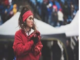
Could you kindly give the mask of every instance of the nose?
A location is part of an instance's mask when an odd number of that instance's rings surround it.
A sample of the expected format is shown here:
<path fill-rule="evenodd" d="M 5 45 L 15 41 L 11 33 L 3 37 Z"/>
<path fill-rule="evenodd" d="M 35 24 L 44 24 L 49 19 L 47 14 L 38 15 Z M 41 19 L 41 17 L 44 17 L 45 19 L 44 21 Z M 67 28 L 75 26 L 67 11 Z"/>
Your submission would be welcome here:
<path fill-rule="evenodd" d="M 31 20 L 31 23 L 33 23 L 33 20 Z"/>

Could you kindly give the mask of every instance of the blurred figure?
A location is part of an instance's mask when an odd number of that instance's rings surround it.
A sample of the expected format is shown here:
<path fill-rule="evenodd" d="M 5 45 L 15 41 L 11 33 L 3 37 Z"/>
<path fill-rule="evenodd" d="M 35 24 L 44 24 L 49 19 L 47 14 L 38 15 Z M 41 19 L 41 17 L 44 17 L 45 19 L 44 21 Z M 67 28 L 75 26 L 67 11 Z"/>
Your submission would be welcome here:
<path fill-rule="evenodd" d="M 51 25 L 55 27 L 57 26 L 58 19 L 57 8 L 57 7 L 54 3 L 53 8 L 53 9 L 51 17 L 52 22 Z"/>
<path fill-rule="evenodd" d="M 70 45 L 70 40 L 69 42 L 70 39 L 66 41 L 66 45 L 68 57 L 68 60 L 74 60 L 74 54 L 72 49 Z"/>
<path fill-rule="evenodd" d="M 7 6 L 9 5 L 9 1 L 7 0 L 3 0 L 3 1 L 6 7 Z"/>
<path fill-rule="evenodd" d="M 67 57 L 66 50 L 64 48 L 63 53 L 64 60 L 65 60 L 69 59 Z"/>
<path fill-rule="evenodd" d="M 56 3 L 55 4 L 57 7 L 59 12 L 60 9 L 61 11 L 62 9 L 59 2 L 56 0 L 51 0 L 52 4 Z"/>
<path fill-rule="evenodd" d="M 0 5 L 0 13 L 1 19 L 4 23 L 4 18 L 5 20 L 4 16 L 4 12 L 6 8 L 3 2 L 1 0 Z"/>
<path fill-rule="evenodd" d="M 64 19 L 63 22 L 64 20 L 63 25 L 65 25 L 67 24 L 67 18 L 68 20 L 67 16 L 64 16 L 63 19 Z"/>
<path fill-rule="evenodd" d="M 42 54 L 43 60 L 51 60 L 50 49 L 47 45 L 47 43 L 48 42 L 44 41 L 43 42 Z"/>
<path fill-rule="evenodd" d="M 0 41 L 0 60 L 4 59 L 3 58 L 3 54 L 4 56 L 3 51 L 4 53 L 3 49 L 3 45 Z"/>
<path fill-rule="evenodd" d="M 2 25 L 3 21 L 2 23 L 2 19 L 0 15 L 0 25 Z"/>
<path fill-rule="evenodd" d="M 17 5 L 15 3 L 13 6 L 13 15 L 17 13 Z"/>
<path fill-rule="evenodd" d="M 71 9 L 71 18 L 73 19 L 75 17 L 76 13 L 75 7 L 71 1 L 70 7 Z"/>
<path fill-rule="evenodd" d="M 64 16 L 68 17 L 68 15 L 70 15 L 69 7 L 68 6 L 67 1 L 65 1 L 65 2 L 62 6 L 63 11 L 62 9 Z"/>
<path fill-rule="evenodd" d="M 9 1 L 9 5 L 12 5 L 12 0 L 7 0 Z"/>
<path fill-rule="evenodd" d="M 79 60 L 79 40 L 77 40 L 76 43 L 76 45 L 74 49 L 75 56 L 75 60 Z"/>
<path fill-rule="evenodd" d="M 14 56 L 14 53 L 12 48 L 13 44 L 13 42 L 8 42 L 8 59 L 6 60 L 13 60 Z"/>
<path fill-rule="evenodd" d="M 48 1 L 47 5 L 48 15 L 48 19 L 47 23 L 51 24 L 51 17 L 53 5 L 51 2 L 52 1 Z"/>
<path fill-rule="evenodd" d="M 7 9 L 5 9 L 5 16 L 4 14 L 5 18 L 4 22 L 11 18 L 13 15 L 13 13 L 11 13 L 13 8 L 13 5 L 10 6 L 9 4 L 7 7 Z"/>
<path fill-rule="evenodd" d="M 65 0 L 59 0 L 64 4 L 65 2 Z"/>
<path fill-rule="evenodd" d="M 8 47 L 7 43 L 4 44 L 3 55 L 3 59 L 1 60 L 8 60 L 8 59 L 9 53 L 8 55 L 9 51 L 8 53 Z"/>
<path fill-rule="evenodd" d="M 44 0 L 43 1 L 43 2 L 41 6 L 41 12 L 42 20 L 45 22 L 47 22 L 48 18 L 48 14 L 47 5 L 48 2 Z"/>
<path fill-rule="evenodd" d="M 61 60 L 61 50 L 56 40 L 55 41 L 54 39 L 53 44 L 51 48 L 53 55 L 53 60 Z"/>
<path fill-rule="evenodd" d="M 40 16 L 41 16 L 41 6 L 43 2 L 43 0 L 37 0 L 37 5 L 36 3 L 38 11 Z"/>
<path fill-rule="evenodd" d="M 60 26 L 63 25 L 63 15 L 62 11 L 58 11 L 58 19 Z"/>

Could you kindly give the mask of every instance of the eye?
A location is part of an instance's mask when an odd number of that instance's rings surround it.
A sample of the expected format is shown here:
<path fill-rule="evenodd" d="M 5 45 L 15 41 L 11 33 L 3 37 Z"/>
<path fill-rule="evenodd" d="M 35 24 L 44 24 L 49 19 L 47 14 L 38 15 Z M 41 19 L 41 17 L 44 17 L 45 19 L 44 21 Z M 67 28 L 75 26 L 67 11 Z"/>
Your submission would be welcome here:
<path fill-rule="evenodd" d="M 30 20 L 34 20 L 34 18 L 32 17 L 29 18 Z"/>

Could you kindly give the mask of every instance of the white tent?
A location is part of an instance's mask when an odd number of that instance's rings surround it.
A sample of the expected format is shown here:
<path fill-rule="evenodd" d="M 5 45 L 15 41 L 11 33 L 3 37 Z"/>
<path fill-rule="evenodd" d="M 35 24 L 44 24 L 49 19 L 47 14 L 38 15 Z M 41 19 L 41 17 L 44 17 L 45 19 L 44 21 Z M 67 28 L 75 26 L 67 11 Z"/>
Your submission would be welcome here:
<path fill-rule="evenodd" d="M 47 35 L 54 34 L 58 34 L 65 33 L 67 37 L 68 36 L 71 36 L 78 35 L 78 27 L 79 29 L 78 24 L 79 24 L 78 21 L 78 11 L 77 13 L 71 24 L 70 24 L 63 26 L 55 28 L 55 27 L 50 26 L 50 25 L 43 22 L 39 20 L 35 19 L 34 20 L 38 30 L 40 31 L 41 35 Z M 20 13 L 21 12 L 17 12 L 13 17 L 2 25 L 0 27 L 0 35 L 14 35 L 15 33 L 19 28 L 18 24 L 18 20 Z"/>
<path fill-rule="evenodd" d="M 17 15 L 15 15 L 9 20 L 2 25 L 0 27 L 0 35 L 14 35 L 15 33 L 19 28 L 18 24 L 18 20 L 20 13 L 19 11 L 18 13 L 15 14 Z M 34 20 L 38 30 L 40 31 L 42 35 L 49 34 L 54 34 L 59 33 L 57 30 L 48 24 L 45 23 L 39 20 L 35 19 Z"/>
<path fill-rule="evenodd" d="M 79 34 L 79 10 L 76 14 L 76 15 L 70 24 L 63 26 L 62 26 L 58 29 L 61 30 L 65 31 L 66 36 L 78 36 Z"/>

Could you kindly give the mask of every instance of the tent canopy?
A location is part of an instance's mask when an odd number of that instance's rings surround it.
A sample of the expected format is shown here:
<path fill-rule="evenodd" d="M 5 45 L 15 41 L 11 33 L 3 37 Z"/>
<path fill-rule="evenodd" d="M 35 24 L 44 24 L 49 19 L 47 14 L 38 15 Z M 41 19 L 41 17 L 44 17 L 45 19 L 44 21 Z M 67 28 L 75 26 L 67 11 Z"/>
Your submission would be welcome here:
<path fill-rule="evenodd" d="M 38 30 L 40 31 L 41 35 L 49 35 L 60 34 L 65 33 L 67 37 L 68 36 L 74 36 L 79 35 L 79 24 L 78 20 L 79 22 L 78 16 L 79 18 L 78 11 L 75 17 L 70 24 L 65 25 L 60 27 L 53 27 L 50 25 L 46 23 L 36 19 L 34 19 L 36 25 Z M 18 25 L 18 20 L 20 13 L 21 12 L 17 12 L 13 17 L 6 22 L 0 26 L 0 35 L 14 35 L 17 30 L 20 29 Z"/>

